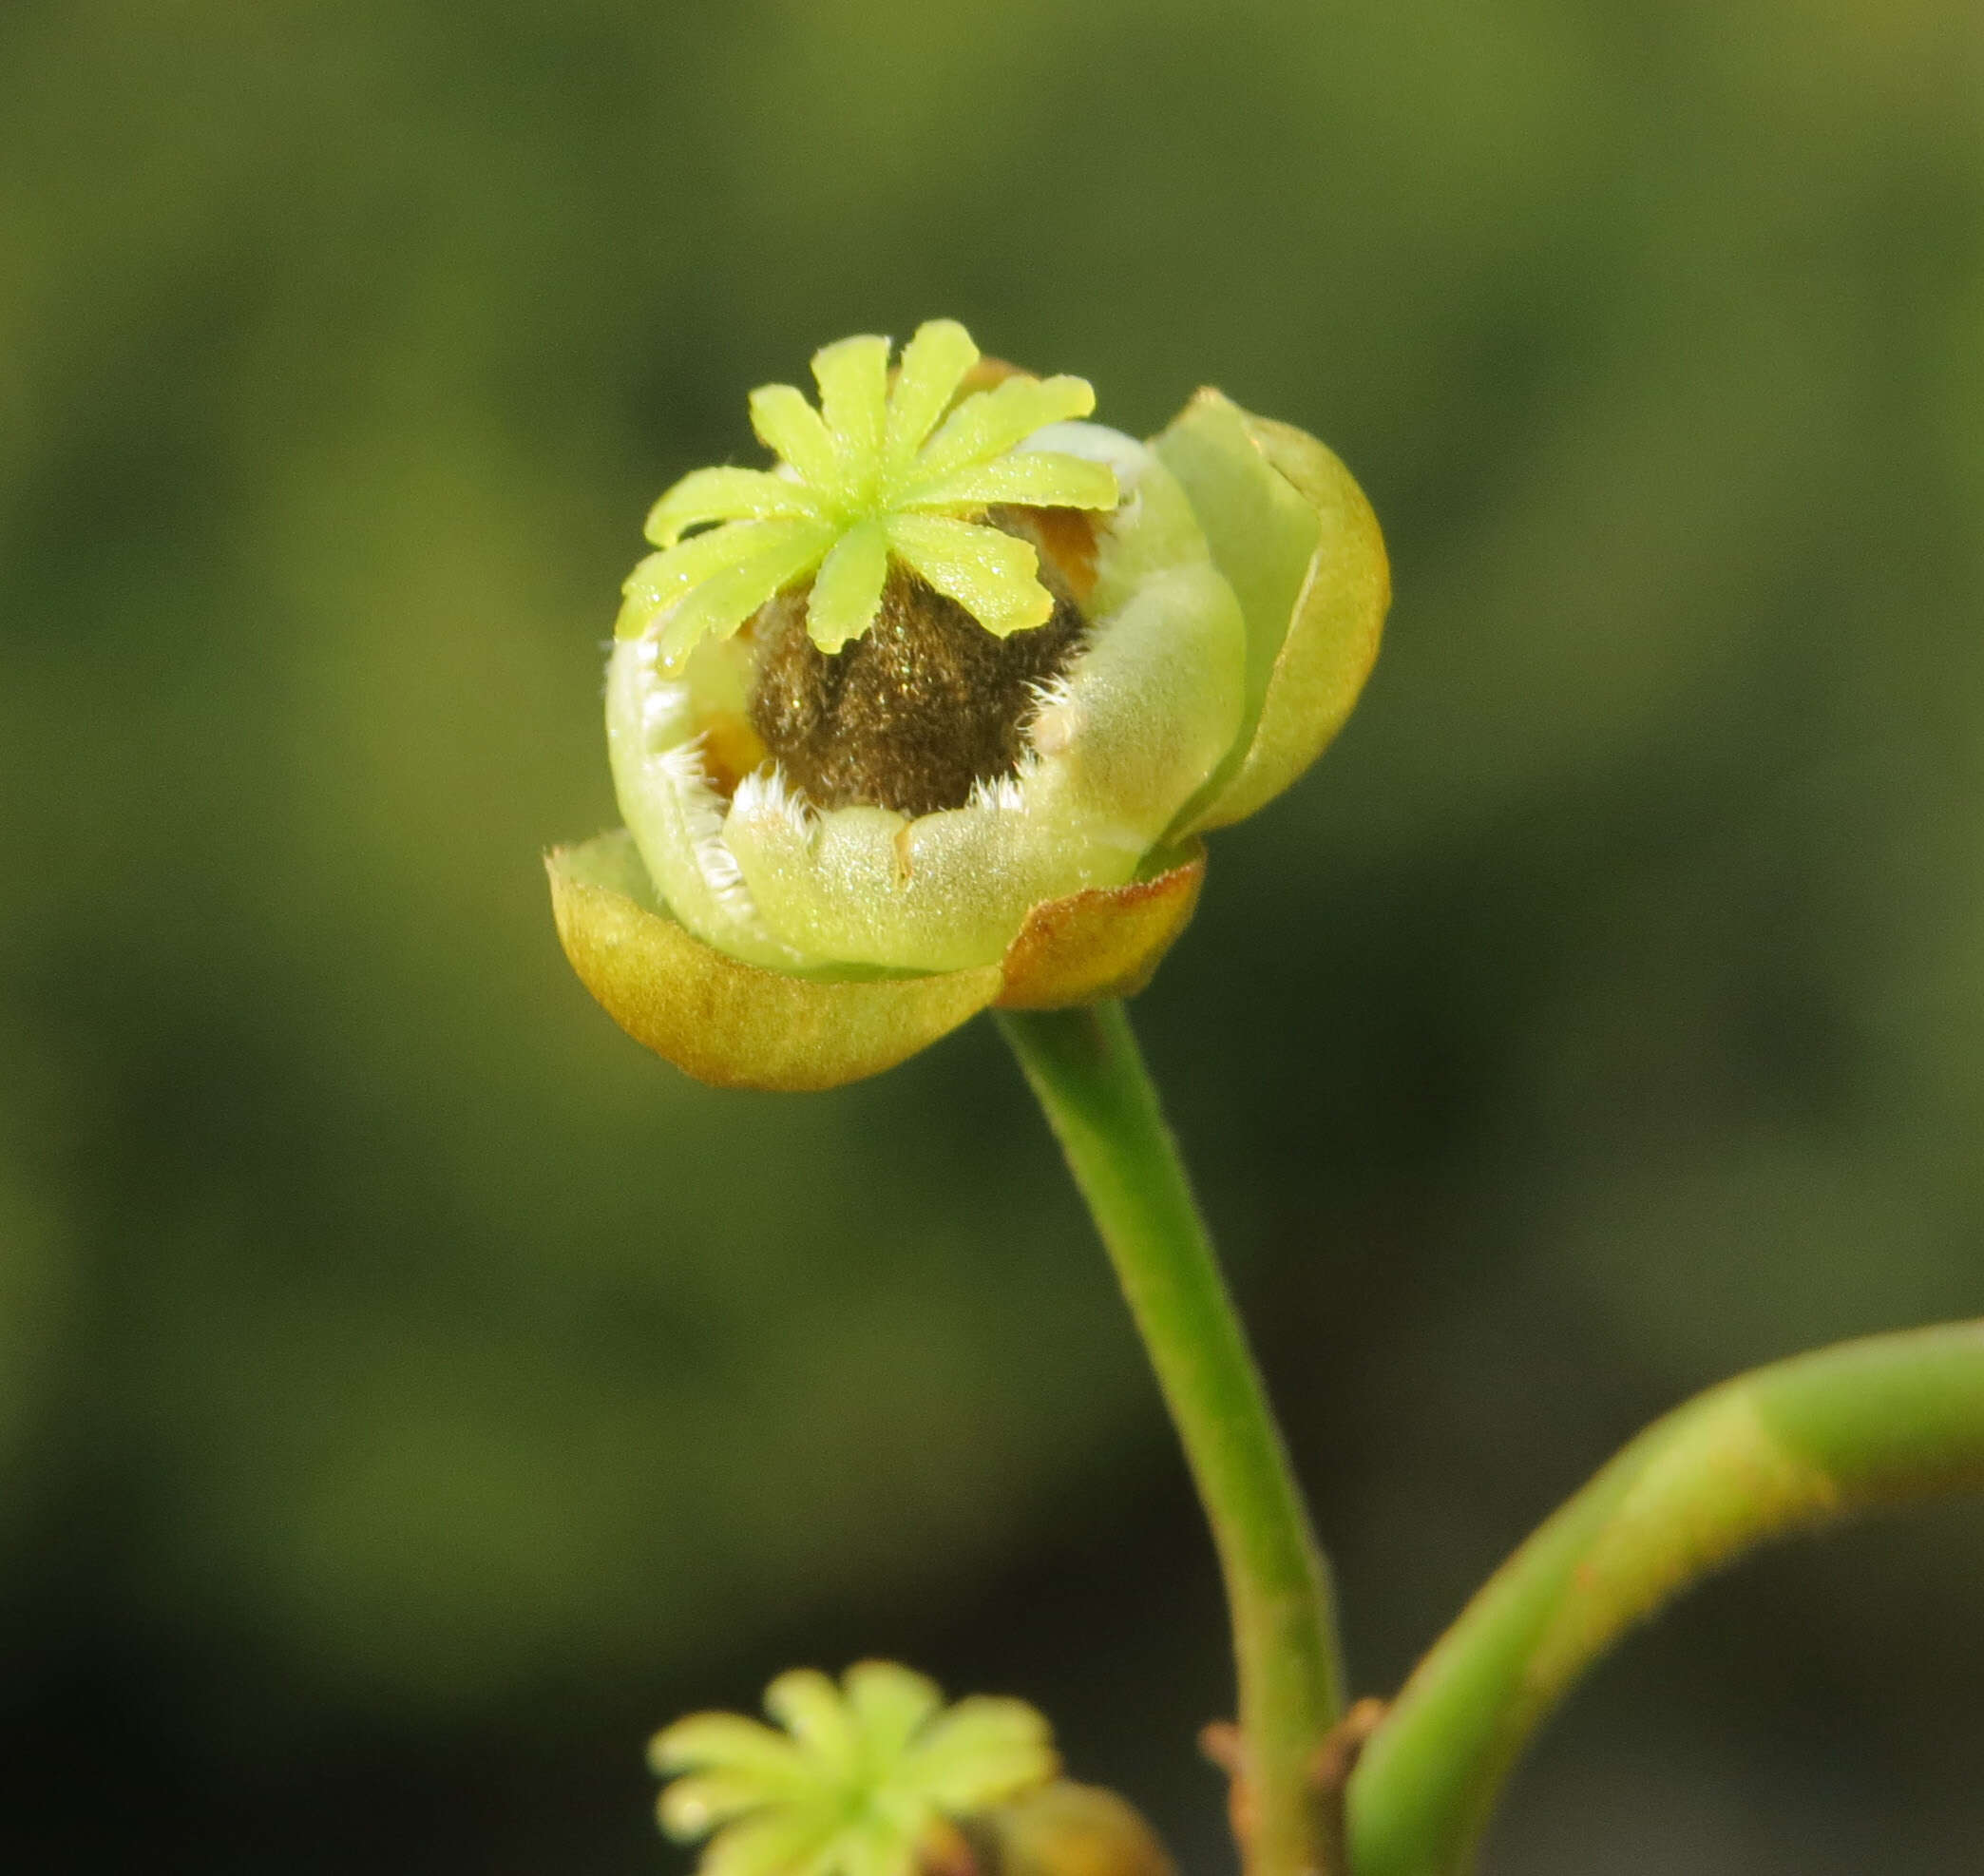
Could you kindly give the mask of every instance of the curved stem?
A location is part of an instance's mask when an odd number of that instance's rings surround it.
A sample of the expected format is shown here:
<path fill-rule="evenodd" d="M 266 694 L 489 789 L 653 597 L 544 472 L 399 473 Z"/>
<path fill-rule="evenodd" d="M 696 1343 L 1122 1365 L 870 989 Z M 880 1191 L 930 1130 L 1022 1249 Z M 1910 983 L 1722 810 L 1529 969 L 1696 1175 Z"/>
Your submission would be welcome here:
<path fill-rule="evenodd" d="M 1342 1679 L 1327 1572 L 1241 1327 L 1121 1004 L 1093 1008 L 1001 1016 L 1002 1025 L 1050 1120 L 1111 1256 L 1179 1433 L 1218 1551 L 1232 1622 L 1248 1819 L 1245 1848 L 1249 1876 L 1341 1876 L 1328 1816 L 1315 1781 L 1319 1749 L 1340 1713 Z"/>
<path fill-rule="evenodd" d="M 1622 1633 L 1689 1584 L 1764 1540 L 1807 1528 L 1862 1508 L 1984 1485 L 1984 1321 L 1870 1338 L 1788 1360 L 1715 1388 L 1658 1422 L 1620 1453 L 1513 1555 L 1420 1665 L 1367 1745 L 1348 1787 L 1351 1866 L 1359 1876 L 1452 1876 L 1466 1868 L 1507 1774 L 1528 1739 L 1574 1679 Z"/>

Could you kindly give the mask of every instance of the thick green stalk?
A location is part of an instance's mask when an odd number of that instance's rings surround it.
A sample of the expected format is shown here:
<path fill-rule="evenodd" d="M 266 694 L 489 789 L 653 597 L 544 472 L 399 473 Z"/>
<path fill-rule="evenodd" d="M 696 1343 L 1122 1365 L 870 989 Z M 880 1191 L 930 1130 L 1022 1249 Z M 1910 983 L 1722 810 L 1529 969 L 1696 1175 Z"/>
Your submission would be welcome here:
<path fill-rule="evenodd" d="M 1152 1359 L 1212 1529 L 1232 1620 L 1250 1826 L 1245 1846 L 1249 1876 L 1340 1876 L 1330 1816 L 1315 1784 L 1319 1748 L 1340 1714 L 1342 1680 L 1327 1573 L 1249 1347 L 1121 1004 L 1089 1009 L 1002 1015 L 1002 1025 L 1058 1137 L 1103 1239 Z"/>
<path fill-rule="evenodd" d="M 1696 1579 L 1760 1542 L 1871 1506 L 1984 1486 L 1984 1321 L 1875 1337 L 1792 1359 L 1722 1385 L 1667 1416 L 1633 1442 L 1519 1548 L 1425 1657 L 1365 1748 L 1348 1788 L 1350 1864 L 1357 1876 L 1453 1876 L 1467 1868 L 1503 1782 L 1528 1739 L 1575 1677 L 1622 1633 Z"/>

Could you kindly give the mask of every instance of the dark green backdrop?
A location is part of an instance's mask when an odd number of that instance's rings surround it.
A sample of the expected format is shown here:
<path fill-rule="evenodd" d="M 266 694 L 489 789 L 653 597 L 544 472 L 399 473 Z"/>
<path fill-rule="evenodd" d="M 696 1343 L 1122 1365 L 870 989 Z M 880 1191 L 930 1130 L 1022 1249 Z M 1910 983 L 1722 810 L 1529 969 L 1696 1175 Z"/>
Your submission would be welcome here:
<path fill-rule="evenodd" d="M 1216 1786 L 1190 1741 L 1226 1695 L 1215 1587 L 1179 1467 L 1105 1272 L 996 1036 L 981 1024 L 875 1083 L 805 1100 L 705 1092 L 626 1043 L 569 977 L 552 937 L 538 851 L 614 821 L 598 718 L 600 651 L 648 501 L 687 467 L 752 452 L 741 399 L 831 337 L 956 315 L 994 352 L 1093 379 L 1108 421 L 1151 431 L 1202 380 L 1325 435 L 1362 476 L 1388 530 L 1399 589 L 1388 645 L 1360 716 L 1296 794 L 1218 842 L 1202 915 L 1138 1008 L 1343 1568 L 1359 1686 L 1385 1690 L 1502 1550 L 1639 1422 L 1712 1377 L 1822 1339 L 1984 1309 L 1984 22 L 1973 0 L 1288 0 L 668 5 L 604 0 L 10 0 L 0 18 L 0 1709 L 9 1731 L 0 1860 L 26 1869 L 620 1876 L 684 1866 L 653 1838 L 640 1739 L 685 1703 L 746 1704 L 775 1667 L 884 1652 L 1051 1709 L 1075 1767 L 1145 1801 L 1200 1873 L 1224 1867 Z M 1711 1589 L 1611 1665 L 1548 1738 L 1496 1840 L 1495 1875 L 1974 1872 L 1984 1827 L 1984 1515 L 1957 1508 L 1771 1559 Z"/>

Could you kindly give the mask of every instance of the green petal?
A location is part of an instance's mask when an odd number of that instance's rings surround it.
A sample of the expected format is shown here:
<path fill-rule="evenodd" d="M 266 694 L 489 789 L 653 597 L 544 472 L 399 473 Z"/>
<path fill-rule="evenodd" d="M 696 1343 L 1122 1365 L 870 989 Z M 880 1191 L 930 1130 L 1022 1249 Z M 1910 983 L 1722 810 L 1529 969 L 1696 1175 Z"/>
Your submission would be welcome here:
<path fill-rule="evenodd" d="M 1053 448 L 1111 467 L 1124 499 L 1106 526 L 1097 530 L 1095 584 L 1083 602 L 1083 609 L 1092 620 L 1123 604 L 1146 577 L 1188 564 L 1211 564 L 1210 549 L 1184 491 L 1148 446 L 1098 424 L 1068 423 L 1052 429 Z"/>
<path fill-rule="evenodd" d="M 806 823 L 759 804 L 742 788 L 726 826 L 726 842 L 769 933 L 808 956 L 894 969 L 944 972 L 994 968 L 1034 906 L 1090 887 L 1117 885 L 1134 874 L 1142 846 L 1093 838 L 1095 829 L 1047 809 L 1019 813 L 971 807 L 909 819 L 889 810 L 857 805 L 828 812 Z"/>
<path fill-rule="evenodd" d="M 885 521 L 890 546 L 935 588 L 957 602 L 989 631 L 1000 637 L 1044 624 L 1053 615 L 1053 599 L 1037 578 L 1038 557 L 1032 545 L 995 529 L 939 516 L 893 513 Z"/>
<path fill-rule="evenodd" d="M 753 427 L 759 439 L 797 471 L 802 480 L 825 496 L 837 496 L 841 489 L 838 455 L 826 424 L 799 390 L 790 385 L 774 384 L 754 389 L 749 399 Z"/>
<path fill-rule="evenodd" d="M 949 1813 L 969 1811 L 1052 1778 L 1059 1768 L 1047 1721 L 1022 1700 L 973 1695 L 951 1708 L 928 1730 L 904 1771 L 904 1777 Z"/>
<path fill-rule="evenodd" d="M 1096 404 L 1092 386 L 1078 377 L 1061 375 L 1040 380 L 1022 376 L 1011 378 L 985 392 L 974 393 L 958 406 L 919 454 L 912 472 L 917 483 L 932 482 L 970 464 L 1001 455 L 1048 424 L 1088 415 Z"/>
<path fill-rule="evenodd" d="M 892 469 L 902 470 L 920 449 L 949 404 L 958 388 L 982 354 L 964 328 L 955 320 L 942 319 L 923 323 L 904 349 L 888 410 L 886 450 Z"/>
<path fill-rule="evenodd" d="M 1238 596 L 1246 618 L 1248 643 L 1247 703 L 1242 732 L 1229 756 L 1202 793 L 1201 805 L 1220 794 L 1244 758 L 1264 702 L 1269 680 L 1307 579 L 1320 534 L 1316 513 L 1295 489 L 1270 468 L 1247 433 L 1239 409 L 1216 392 L 1202 391 L 1152 446 L 1185 488 L 1218 565 Z"/>
<path fill-rule="evenodd" d="M 899 498 L 902 506 L 911 507 L 981 507 L 998 504 L 1097 509 L 1113 509 L 1118 501 L 1117 480 L 1107 466 L 1062 453 L 1044 450 L 1005 455 L 992 462 L 967 466 Z"/>
<path fill-rule="evenodd" d="M 831 653 L 868 630 L 879 608 L 887 571 L 888 541 L 881 524 L 868 521 L 846 532 L 828 554 L 816 577 L 808 600 L 808 632 L 822 651 Z"/>
<path fill-rule="evenodd" d="M 1065 698 L 1045 707 L 1035 719 L 1032 740 L 1043 758 L 1036 789 L 1043 810 L 1080 825 L 1110 825 L 1146 853 L 1216 770 L 1237 737 L 1244 702 L 1246 629 L 1237 600 L 1213 564 L 1180 487 L 1159 461 L 1139 449 L 1140 462 L 1125 469 L 1135 497 L 1101 533 L 1086 649 L 1065 673 Z"/>
<path fill-rule="evenodd" d="M 765 1709 L 788 1729 L 807 1752 L 836 1768 L 851 1767 L 858 1759 L 858 1736 L 852 1717 L 838 1688 L 827 1675 L 815 1670 L 793 1670 L 778 1675 L 766 1690 Z"/>
<path fill-rule="evenodd" d="M 879 469 L 886 425 L 889 340 L 880 336 L 859 335 L 826 346 L 814 354 L 811 367 L 821 394 L 821 413 L 834 445 L 843 486 L 850 495 L 868 495 Z"/>
<path fill-rule="evenodd" d="M 673 547 L 687 528 L 711 522 L 819 516 L 820 501 L 805 485 L 759 470 L 736 467 L 697 469 L 676 483 L 653 507 L 644 525 L 647 537 L 661 547 Z"/>
<path fill-rule="evenodd" d="M 731 634 L 776 593 L 818 565 L 834 534 L 822 522 L 795 521 L 731 525 L 736 528 L 762 530 L 752 555 L 696 584 L 668 616 L 659 635 L 661 663 L 666 670 L 677 669 L 704 636 Z M 680 552 L 706 537 L 697 537 L 671 552 Z"/>
<path fill-rule="evenodd" d="M 1316 439 L 1288 425 L 1255 417 L 1211 390 L 1201 392 L 1154 446 L 1186 488 L 1217 561 L 1241 599 L 1249 625 L 1248 718 L 1234 753 L 1177 824 L 1173 837 L 1224 826 L 1252 813 L 1307 769 L 1346 719 L 1375 659 L 1389 595 L 1389 576 L 1382 537 L 1369 505 L 1343 464 Z"/>
<path fill-rule="evenodd" d="M 930 1679 L 896 1663 L 867 1660 L 850 1668 L 843 1678 L 847 1696 L 872 1754 L 893 1759 L 942 1706 L 942 1693 Z"/>
<path fill-rule="evenodd" d="M 1244 692 L 1245 625 L 1230 588 L 1209 561 L 1148 575 L 1125 602 L 1092 626 L 1089 650 L 1067 673 L 1065 702 L 1050 703 L 1036 720 L 1035 743 L 1050 760 L 1041 778 L 1056 785 L 1042 796 L 1074 818 L 1107 823 L 1136 836 L 1139 854 L 1154 846 L 1230 749 L 1240 722 Z"/>
<path fill-rule="evenodd" d="M 616 648 L 607 671 L 605 711 L 609 756 L 615 789 L 640 856 L 619 888 L 643 905 L 667 906 L 668 915 L 699 939 L 748 964 L 790 971 L 808 962 L 769 935 L 734 880 L 734 867 L 717 842 L 727 803 L 710 785 L 696 740 L 699 708 L 743 709 L 737 680 L 749 654 L 739 642 L 705 641 L 674 679 L 662 676 L 654 642 L 624 642 Z"/>

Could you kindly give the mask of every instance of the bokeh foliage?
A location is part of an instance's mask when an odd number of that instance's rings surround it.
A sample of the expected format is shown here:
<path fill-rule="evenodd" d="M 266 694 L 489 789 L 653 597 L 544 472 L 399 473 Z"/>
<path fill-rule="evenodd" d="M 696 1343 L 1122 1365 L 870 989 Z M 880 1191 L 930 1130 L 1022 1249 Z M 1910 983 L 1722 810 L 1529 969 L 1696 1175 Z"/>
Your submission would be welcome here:
<path fill-rule="evenodd" d="M 878 1082 L 806 1101 L 711 1094 L 643 1057 L 597 1013 L 557 956 L 536 853 L 614 821 L 598 718 L 599 650 L 649 500 L 691 465 L 752 459 L 741 395 L 834 336 L 954 314 L 997 352 L 1095 381 L 1105 418 L 1150 431 L 1202 380 L 1324 435 L 1362 477 L 1388 528 L 1399 596 L 1374 688 L 1338 748 L 1294 796 L 1219 841 L 1201 919 L 1139 1006 L 1344 1564 L 1361 1681 L 1384 1687 L 1504 1546 L 1639 1421 L 1704 1381 L 1820 1339 L 1980 1309 L 1984 1220 L 1984 16 L 1964 0 L 1450 4 L 736 5 L 16 0 L 0 13 L 0 1563 L 10 1719 L 77 1777 L 106 1738 L 211 1798 L 103 1849 L 210 1870 L 267 1863 L 213 1820 L 252 1785 L 290 1840 L 332 1803 L 296 1765 L 386 1736 L 412 1768 L 336 1790 L 468 1789 L 448 1754 L 537 1769 L 567 1868 L 648 1868 L 633 1716 L 748 1696 L 769 1650 L 911 1648 L 1061 1712 L 1078 1771 L 1115 1772 L 1216 1855 L 1214 1793 L 1186 1772 L 1188 1729 L 1223 1696 L 1200 1543 L 1139 1359 L 1037 1121 L 983 1024 Z M 1506 1869 L 1970 1869 L 1981 1831 L 1984 1522 L 1953 1513 L 1718 1587 L 1574 1710 L 1510 1821 Z M 478 1846 L 471 1803 L 427 1867 L 551 1867 Z M 627 1778 L 593 1792 L 574 1767 L 626 1728 Z"/>

